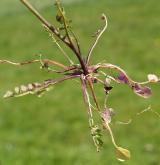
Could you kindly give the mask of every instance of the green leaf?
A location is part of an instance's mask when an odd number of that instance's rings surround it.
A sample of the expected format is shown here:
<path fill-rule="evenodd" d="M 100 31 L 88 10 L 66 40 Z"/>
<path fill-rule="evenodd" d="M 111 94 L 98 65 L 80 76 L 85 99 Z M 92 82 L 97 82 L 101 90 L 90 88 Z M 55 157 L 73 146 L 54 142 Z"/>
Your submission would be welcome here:
<path fill-rule="evenodd" d="M 116 150 L 116 156 L 118 160 L 123 162 L 124 161 L 129 160 L 131 156 L 130 153 L 130 151 L 121 147 L 117 147 Z"/>

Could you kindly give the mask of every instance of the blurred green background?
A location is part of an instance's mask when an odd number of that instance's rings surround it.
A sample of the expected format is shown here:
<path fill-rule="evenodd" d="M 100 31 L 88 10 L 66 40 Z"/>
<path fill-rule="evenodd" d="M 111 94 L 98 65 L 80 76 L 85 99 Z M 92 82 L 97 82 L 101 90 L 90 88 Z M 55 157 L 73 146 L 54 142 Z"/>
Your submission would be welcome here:
<path fill-rule="evenodd" d="M 7 65 L 0 65 L 0 93 L 1 97 L 0 102 L 0 161 L 2 165 L 51 165 L 55 164 L 62 165 L 117 165 L 122 164 L 115 159 L 114 150 L 107 132 L 104 137 L 105 144 L 103 150 L 98 154 L 92 142 L 89 130 L 86 109 L 84 104 L 80 85 L 73 81 L 69 81 L 56 86 L 52 91 L 40 98 L 31 95 L 20 98 L 16 98 L 4 100 L 2 97 L 6 90 L 14 88 L 15 86 L 57 77 L 56 75 L 48 73 L 39 69 L 39 65 L 25 66 L 21 68 Z M 124 68 L 131 77 L 137 81 L 146 80 L 146 74 L 153 73 L 160 75 L 160 16 L 160 1 L 156 0 L 122 0 L 124 1 L 116 0 L 64 0 L 64 5 L 67 11 L 68 15 L 73 21 L 73 28 L 79 37 L 84 56 L 86 54 L 93 40 L 91 36 L 101 25 L 100 14 L 105 13 L 108 17 L 109 24 L 107 32 L 103 36 L 96 48 L 92 59 L 94 63 L 105 61 L 116 64 Z M 131 150 L 132 154 L 132 159 L 124 163 L 128 165 L 160 165 L 160 120 L 153 112 L 147 112 L 137 116 L 136 114 L 151 105 L 155 112 L 159 111 L 160 101 L 160 85 L 150 85 L 153 89 L 153 97 L 147 100 L 134 95 L 129 88 L 124 85 L 115 86 L 110 99 L 110 106 L 114 108 L 116 112 L 112 126 L 118 144 Z M 0 59 L 6 59 L 16 61 L 21 61 L 29 59 L 34 59 L 36 54 L 42 53 L 44 57 L 54 59 L 66 63 L 63 57 L 48 35 L 38 21 L 19 1 L 1 0 L 0 3 Z M 41 1 L 39 0 L 32 1 L 47 19 L 54 23 L 56 12 L 52 0 Z M 125 125 L 120 125 L 115 121 L 127 121 L 134 116 L 136 116 L 131 124 Z M 103 100 L 101 93 L 103 89 L 98 87 L 98 99 Z M 72 58 L 72 53 L 67 51 L 70 55 Z"/>

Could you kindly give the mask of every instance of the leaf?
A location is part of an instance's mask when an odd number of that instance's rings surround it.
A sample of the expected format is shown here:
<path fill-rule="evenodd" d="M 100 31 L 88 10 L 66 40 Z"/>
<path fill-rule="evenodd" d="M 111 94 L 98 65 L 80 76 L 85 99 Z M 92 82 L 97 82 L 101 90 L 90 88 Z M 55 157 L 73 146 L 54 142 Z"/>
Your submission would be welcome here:
<path fill-rule="evenodd" d="M 95 126 L 91 127 L 91 133 L 93 140 L 98 152 L 99 152 L 101 148 L 103 145 L 102 135 L 101 130 L 98 125 L 93 125 Z"/>
<path fill-rule="evenodd" d="M 118 160 L 123 162 L 124 161 L 129 160 L 131 156 L 130 151 L 126 149 L 121 147 L 117 147 L 116 150 L 116 157 Z"/>
<path fill-rule="evenodd" d="M 149 98 L 152 94 L 152 92 L 150 88 L 146 86 L 141 86 L 139 83 L 135 82 L 128 77 L 128 76 L 123 73 L 120 73 L 117 79 L 120 83 L 123 83 L 129 85 L 129 86 L 134 92 L 136 94 L 139 96 L 143 97 L 144 98 Z M 154 75 L 149 75 L 150 81 L 154 82 L 157 81 L 157 77 Z"/>
<path fill-rule="evenodd" d="M 119 78 L 117 78 L 120 83 L 129 84 L 129 79 L 125 74 L 121 73 L 120 73 L 118 77 Z"/>
<path fill-rule="evenodd" d="M 159 79 L 156 75 L 152 74 L 148 74 L 147 78 L 148 76 L 148 81 L 151 82 L 158 82 L 159 80 Z"/>
<path fill-rule="evenodd" d="M 135 84 L 132 88 L 135 93 L 140 96 L 144 98 L 149 98 L 152 94 L 152 92 L 150 88 L 146 86 L 144 86 L 144 87 L 140 85 L 137 83 L 135 83 Z"/>

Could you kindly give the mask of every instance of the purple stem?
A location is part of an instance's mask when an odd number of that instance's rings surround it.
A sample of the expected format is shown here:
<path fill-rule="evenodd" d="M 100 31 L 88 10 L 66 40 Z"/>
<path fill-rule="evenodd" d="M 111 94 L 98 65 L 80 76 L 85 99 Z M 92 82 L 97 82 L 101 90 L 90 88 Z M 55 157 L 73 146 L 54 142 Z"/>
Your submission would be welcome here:
<path fill-rule="evenodd" d="M 50 86 L 50 85 L 54 85 L 64 81 L 66 80 L 73 79 L 81 76 L 79 75 L 70 75 L 72 76 L 68 76 L 54 80 L 48 80 L 44 82 L 44 88 L 46 88 Z"/>

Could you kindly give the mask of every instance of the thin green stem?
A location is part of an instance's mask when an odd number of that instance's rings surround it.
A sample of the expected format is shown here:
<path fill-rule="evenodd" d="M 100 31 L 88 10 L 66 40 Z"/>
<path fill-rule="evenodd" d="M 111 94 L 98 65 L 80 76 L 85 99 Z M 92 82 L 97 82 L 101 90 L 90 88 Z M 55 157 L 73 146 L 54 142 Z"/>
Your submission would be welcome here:
<path fill-rule="evenodd" d="M 91 47 L 88 54 L 86 59 L 86 63 L 89 64 L 90 58 L 92 53 L 98 42 L 100 38 L 107 28 L 107 24 L 108 26 L 107 22 L 107 18 L 105 14 L 102 14 L 102 18 L 105 22 L 105 26 L 104 27 L 97 36 L 95 41 Z"/>
<path fill-rule="evenodd" d="M 76 41 L 78 45 L 78 47 L 75 47 L 74 43 L 73 43 L 69 33 L 69 31 L 65 16 L 63 13 L 62 8 L 59 1 L 57 0 L 56 0 L 56 4 L 59 12 L 60 12 L 60 14 L 62 17 L 64 26 L 66 33 L 66 35 L 68 39 L 70 44 L 69 45 L 75 53 L 77 57 L 78 58 L 83 70 L 85 75 L 89 74 L 88 73 L 88 71 L 85 63 L 82 57 L 79 45 L 74 33 L 72 32 L 73 35 L 76 40 Z"/>
<path fill-rule="evenodd" d="M 59 12 L 62 17 L 63 21 L 64 28 L 66 32 L 66 35 L 70 43 L 74 48 L 75 49 L 77 50 L 77 47 L 80 55 L 81 53 L 79 43 L 76 36 L 73 31 L 72 31 L 67 23 L 67 19 L 64 14 L 63 9 L 59 0 L 56 0 L 56 4 Z M 76 48 L 74 45 L 74 43 L 73 43 L 69 33 L 70 31 L 73 36 L 76 42 L 77 46 Z"/>
<path fill-rule="evenodd" d="M 53 33 L 51 33 L 50 29 L 47 29 L 49 28 L 44 25 L 44 27 L 51 37 L 53 41 L 57 46 L 60 51 L 61 51 L 64 56 L 72 66 L 74 63 L 73 62 L 64 50 L 60 45 L 56 39 Z"/>
<path fill-rule="evenodd" d="M 113 133 L 108 123 L 104 123 L 104 127 L 108 130 L 113 144 L 115 148 L 118 148 L 118 146 L 115 141 Z"/>
<path fill-rule="evenodd" d="M 81 54 L 81 51 L 79 42 L 76 35 L 72 30 L 71 28 L 70 31 L 72 34 L 76 42 L 78 50 L 79 50 L 79 54 Z"/>
<path fill-rule="evenodd" d="M 64 26 L 68 40 L 69 40 L 69 43 L 73 45 L 71 38 L 69 34 L 68 27 L 65 16 L 64 16 L 60 2 L 57 0 L 56 0 L 56 4 L 59 12 L 62 17 Z"/>
<path fill-rule="evenodd" d="M 17 66 L 21 66 L 30 64 L 35 63 L 40 63 L 43 62 L 41 63 L 46 64 L 55 65 L 64 69 L 64 70 L 68 70 L 70 68 L 58 62 L 51 60 L 47 59 L 41 60 L 43 59 L 40 60 L 34 60 L 22 62 L 14 62 L 7 60 L 0 60 L 0 63 L 9 64 Z"/>

